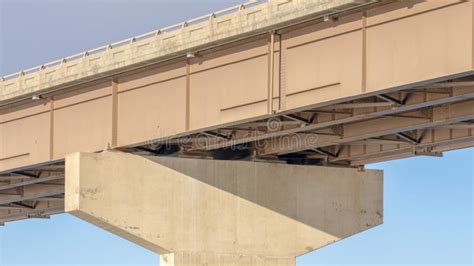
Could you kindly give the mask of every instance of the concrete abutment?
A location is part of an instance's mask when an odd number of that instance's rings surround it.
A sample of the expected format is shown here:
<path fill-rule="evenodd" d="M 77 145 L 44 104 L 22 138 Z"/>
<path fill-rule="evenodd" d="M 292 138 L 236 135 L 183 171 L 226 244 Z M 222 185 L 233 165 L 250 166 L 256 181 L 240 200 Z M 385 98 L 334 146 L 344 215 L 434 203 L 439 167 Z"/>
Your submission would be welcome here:
<path fill-rule="evenodd" d="M 295 257 L 381 224 L 383 216 L 383 172 L 376 170 L 368 170 L 361 172 L 351 168 L 341 168 L 238 161 L 226 161 L 161 157 L 147 157 L 118 152 L 105 152 L 100 154 L 84 153 L 75 153 L 66 157 L 66 194 L 65 207 L 67 212 L 153 251 L 160 254 L 161 265 L 295 265 Z"/>

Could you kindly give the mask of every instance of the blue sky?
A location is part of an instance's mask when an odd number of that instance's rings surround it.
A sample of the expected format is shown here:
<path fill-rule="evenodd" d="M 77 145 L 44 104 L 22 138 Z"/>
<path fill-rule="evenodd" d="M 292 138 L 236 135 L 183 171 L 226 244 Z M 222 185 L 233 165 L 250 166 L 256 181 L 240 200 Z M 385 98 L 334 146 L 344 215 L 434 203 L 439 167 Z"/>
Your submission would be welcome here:
<path fill-rule="evenodd" d="M 474 148 L 447 153 L 443 158 L 420 157 L 377 164 L 367 167 L 385 170 L 384 207 L 384 224 L 380 226 L 301 257 L 297 261 L 298 265 L 419 265 L 423 264 L 454 265 L 473 265 L 473 180 Z M 171 1 L 79 0 L 64 1 L 58 0 L 37 1 L 11 0 L 0 0 L 0 75 L 8 74 L 85 50 L 149 31 L 236 4 L 241 1 L 208 0 L 192 1 L 175 0 Z M 159 256 L 71 216 L 64 214 L 45 220 L 29 220 L 10 224 L 0 229 L 0 266 L 17 265 L 157 265 Z"/>

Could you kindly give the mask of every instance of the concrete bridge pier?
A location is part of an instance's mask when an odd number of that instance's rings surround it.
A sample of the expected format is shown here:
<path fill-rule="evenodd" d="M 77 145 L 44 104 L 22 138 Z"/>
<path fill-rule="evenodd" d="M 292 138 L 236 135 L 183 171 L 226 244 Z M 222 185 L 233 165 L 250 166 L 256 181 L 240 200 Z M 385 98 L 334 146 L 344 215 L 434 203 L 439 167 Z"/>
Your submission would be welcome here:
<path fill-rule="evenodd" d="M 84 153 L 75 153 L 66 157 L 66 191 L 65 207 L 67 212 L 153 251 L 161 255 L 160 259 L 161 265 L 177 266 L 188 265 L 295 265 L 295 257 L 381 224 L 383 208 L 382 198 L 383 186 L 382 171 L 372 170 L 361 172 L 351 168 L 341 168 L 238 161 L 226 161 L 161 157 L 147 157 L 111 151 L 98 154 Z"/>

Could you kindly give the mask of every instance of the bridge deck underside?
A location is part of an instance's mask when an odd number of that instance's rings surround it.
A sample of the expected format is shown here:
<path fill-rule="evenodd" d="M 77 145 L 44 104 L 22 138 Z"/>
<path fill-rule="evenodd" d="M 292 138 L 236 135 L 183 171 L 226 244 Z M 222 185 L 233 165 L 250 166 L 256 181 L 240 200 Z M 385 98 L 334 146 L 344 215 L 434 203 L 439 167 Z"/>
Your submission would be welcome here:
<path fill-rule="evenodd" d="M 200 51 L 189 59 L 186 54 L 142 68 L 108 76 L 89 83 L 47 92 L 34 99 L 28 98 L 14 104 L 0 106 L 0 223 L 33 217 L 43 218 L 64 211 L 64 156 L 76 151 L 97 152 L 110 148 L 142 155 L 186 157 L 209 159 L 261 161 L 342 167 L 361 167 L 366 164 L 415 156 L 440 156 L 446 151 L 474 146 L 474 26 L 473 22 L 474 6 L 471 1 L 412 1 L 392 1 L 388 4 L 355 11 L 336 17 L 312 21 Z M 113 50 L 106 56 L 120 58 Z"/>
<path fill-rule="evenodd" d="M 229 160 L 265 161 L 309 165 L 321 165 L 343 167 L 359 167 L 366 164 L 416 156 L 433 156 L 440 157 L 446 151 L 474 146 L 474 76 L 460 79 L 444 81 L 428 85 L 415 87 L 334 104 L 322 107 L 278 114 L 268 119 L 252 121 L 181 136 L 143 145 L 119 148 L 123 151 L 143 155 Z M 46 218 L 64 211 L 64 163 L 60 160 L 49 163 L 16 169 L 0 173 L 0 223 L 30 218 Z"/>
<path fill-rule="evenodd" d="M 56 162 L 36 166 L 28 167 L 24 169 L 17 169 L 11 172 L 0 174 L 0 224 L 8 222 L 31 218 L 47 218 L 51 215 L 62 213 L 64 212 L 64 162 Z"/>

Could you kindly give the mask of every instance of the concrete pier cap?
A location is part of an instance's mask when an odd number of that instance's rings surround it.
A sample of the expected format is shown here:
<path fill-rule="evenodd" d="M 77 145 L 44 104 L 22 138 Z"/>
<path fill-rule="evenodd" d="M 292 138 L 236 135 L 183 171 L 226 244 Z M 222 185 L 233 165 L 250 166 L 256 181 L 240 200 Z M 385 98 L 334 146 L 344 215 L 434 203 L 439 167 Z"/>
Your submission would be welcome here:
<path fill-rule="evenodd" d="M 159 254 L 161 265 L 295 265 L 295 257 L 381 224 L 383 219 L 383 172 L 378 170 L 358 171 L 352 168 L 344 168 L 292 165 L 262 162 L 228 161 L 163 157 L 148 157 L 112 151 L 100 153 L 76 153 L 66 156 L 65 210 L 69 213 Z"/>

